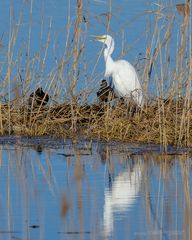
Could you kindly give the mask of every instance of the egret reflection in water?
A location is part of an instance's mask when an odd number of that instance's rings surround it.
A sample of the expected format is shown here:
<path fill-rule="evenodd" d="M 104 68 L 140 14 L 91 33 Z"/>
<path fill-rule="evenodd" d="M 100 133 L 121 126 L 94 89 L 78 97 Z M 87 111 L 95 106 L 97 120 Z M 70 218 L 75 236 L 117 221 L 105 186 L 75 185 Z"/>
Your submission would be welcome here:
<path fill-rule="evenodd" d="M 134 204 L 138 195 L 140 188 L 142 177 L 142 162 L 138 162 L 134 164 L 132 168 L 118 174 L 114 179 L 111 190 L 108 189 L 110 188 L 105 188 L 104 195 L 105 200 L 104 198 L 105 204 L 104 202 L 103 224 L 103 233 L 105 237 L 110 237 L 113 233 L 114 218 L 114 214 L 122 213 L 128 211 Z"/>

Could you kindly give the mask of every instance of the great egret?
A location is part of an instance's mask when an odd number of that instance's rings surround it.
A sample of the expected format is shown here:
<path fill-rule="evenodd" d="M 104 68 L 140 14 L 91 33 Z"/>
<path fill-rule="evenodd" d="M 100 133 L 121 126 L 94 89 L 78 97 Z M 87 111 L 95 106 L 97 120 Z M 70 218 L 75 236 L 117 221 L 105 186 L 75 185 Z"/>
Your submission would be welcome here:
<path fill-rule="evenodd" d="M 143 95 L 141 85 L 136 71 L 134 67 L 128 62 L 124 60 L 122 60 L 114 61 L 111 56 L 113 52 L 114 48 L 114 39 L 109 35 L 103 35 L 101 36 L 95 36 L 96 40 L 105 44 L 106 48 L 104 50 L 104 57 L 106 65 L 105 76 L 106 77 L 112 77 L 112 81 L 115 93 L 118 97 L 126 99 L 133 99 L 134 102 L 140 106 L 144 105 L 143 104 Z"/>

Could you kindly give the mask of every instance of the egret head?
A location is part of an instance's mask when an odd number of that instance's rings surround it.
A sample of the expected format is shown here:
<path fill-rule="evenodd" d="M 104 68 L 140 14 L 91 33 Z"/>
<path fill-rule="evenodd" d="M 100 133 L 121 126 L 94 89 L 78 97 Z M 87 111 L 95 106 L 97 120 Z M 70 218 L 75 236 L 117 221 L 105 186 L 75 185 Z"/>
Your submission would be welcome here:
<path fill-rule="evenodd" d="M 100 35 L 102 36 L 97 36 L 95 37 L 96 41 L 102 42 L 103 43 L 108 46 L 110 46 L 114 40 L 113 39 L 110 35 Z"/>
<path fill-rule="evenodd" d="M 96 41 L 97 41 L 101 42 L 105 44 L 106 48 L 104 52 L 104 55 L 107 57 L 112 54 L 112 53 L 114 49 L 114 42 L 113 38 L 109 35 L 100 35 L 102 36 L 97 36 L 95 37 Z"/>

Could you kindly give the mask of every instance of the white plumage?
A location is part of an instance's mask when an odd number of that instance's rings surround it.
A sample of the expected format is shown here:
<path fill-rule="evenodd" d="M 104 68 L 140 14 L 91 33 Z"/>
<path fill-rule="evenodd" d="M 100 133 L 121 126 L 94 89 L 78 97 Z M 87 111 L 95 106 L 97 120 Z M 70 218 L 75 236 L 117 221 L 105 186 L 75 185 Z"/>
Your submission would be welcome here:
<path fill-rule="evenodd" d="M 119 174 L 114 180 L 111 191 L 110 190 L 106 188 L 104 193 L 105 197 L 104 212 L 103 220 L 104 230 L 104 235 L 107 237 L 111 236 L 113 233 L 114 217 L 115 213 L 118 214 L 122 214 L 127 211 L 131 209 L 131 208 L 135 203 L 137 197 L 139 193 L 142 177 L 143 166 L 140 162 L 135 165 L 131 171 L 128 170 Z"/>
<path fill-rule="evenodd" d="M 112 37 L 108 35 L 104 35 L 100 36 L 96 36 L 96 40 L 105 44 L 106 48 L 104 50 L 104 57 L 106 65 L 105 76 L 106 77 L 112 77 L 112 81 L 114 89 L 115 94 L 119 97 L 123 97 L 124 99 L 128 99 L 132 98 L 134 102 L 138 104 L 140 106 L 142 106 L 143 102 L 143 95 L 141 86 L 138 75 L 134 67 L 128 62 L 124 60 L 122 60 L 114 61 L 111 56 L 113 52 L 114 48 L 114 41 Z"/>

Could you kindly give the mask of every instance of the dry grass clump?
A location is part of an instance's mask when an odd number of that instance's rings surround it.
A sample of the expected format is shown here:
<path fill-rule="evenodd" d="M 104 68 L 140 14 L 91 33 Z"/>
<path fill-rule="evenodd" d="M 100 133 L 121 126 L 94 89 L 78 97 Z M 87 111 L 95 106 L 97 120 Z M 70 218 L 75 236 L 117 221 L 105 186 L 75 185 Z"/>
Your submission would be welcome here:
<path fill-rule="evenodd" d="M 161 144 L 165 146 L 172 144 L 180 146 L 192 146 L 192 115 L 187 115 L 192 106 L 192 102 L 186 106 L 186 100 L 181 98 L 176 100 L 159 100 L 153 103 L 149 103 L 144 106 L 142 110 L 131 107 L 121 103 L 117 103 L 113 106 L 109 103 L 104 103 L 89 105 L 79 105 L 63 104 L 49 108 L 47 107 L 40 107 L 32 110 L 25 107 L 17 108 L 19 109 L 12 108 L 10 114 L 10 120 L 9 117 L 9 110 L 7 106 L 1 106 L 1 114 L 0 127 L 1 134 L 7 134 L 10 130 L 12 134 L 21 135 L 27 135 L 31 136 L 38 135 L 47 135 L 66 138 L 68 137 L 73 138 L 80 137 L 94 139 L 94 138 L 108 140 L 122 140 L 128 142 L 153 143 Z M 187 125 L 189 121 L 189 126 Z"/>
<path fill-rule="evenodd" d="M 141 112 L 137 112 L 133 114 L 129 112 L 125 105 L 120 107 L 109 110 L 104 112 L 103 116 L 94 123 L 91 127 L 87 129 L 87 132 L 91 132 L 94 137 L 98 137 L 109 140 L 110 139 L 122 140 L 131 142 L 150 143 L 157 143 L 166 146 L 169 144 L 191 146 L 192 142 L 191 132 L 192 130 L 191 121 L 192 115 L 189 116 L 189 120 L 186 113 L 185 102 L 182 98 L 178 100 L 173 100 L 168 102 L 160 101 L 156 103 L 152 104 L 146 105 Z M 189 126 L 187 126 L 187 121 L 191 122 Z M 191 102 L 189 109 L 192 105 Z"/>

